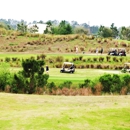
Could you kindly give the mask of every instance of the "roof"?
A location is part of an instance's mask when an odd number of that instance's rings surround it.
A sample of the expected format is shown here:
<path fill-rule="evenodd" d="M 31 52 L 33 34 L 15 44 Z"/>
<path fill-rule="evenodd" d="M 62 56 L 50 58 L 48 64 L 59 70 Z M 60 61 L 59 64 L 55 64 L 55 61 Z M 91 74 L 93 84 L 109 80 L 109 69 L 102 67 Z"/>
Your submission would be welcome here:
<path fill-rule="evenodd" d="M 130 65 L 130 63 L 124 63 L 124 65 Z"/>
<path fill-rule="evenodd" d="M 65 62 L 62 64 L 74 64 L 71 62 Z"/>

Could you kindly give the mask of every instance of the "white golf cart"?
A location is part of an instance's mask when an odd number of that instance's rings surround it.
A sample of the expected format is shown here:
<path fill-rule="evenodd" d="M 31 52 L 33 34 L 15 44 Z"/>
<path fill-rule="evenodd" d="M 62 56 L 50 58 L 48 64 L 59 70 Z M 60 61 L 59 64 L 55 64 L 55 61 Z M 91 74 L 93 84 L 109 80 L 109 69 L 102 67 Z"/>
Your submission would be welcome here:
<path fill-rule="evenodd" d="M 62 69 L 59 71 L 62 73 L 74 73 L 75 71 L 75 67 L 73 63 L 69 62 L 64 62 L 62 66 Z"/>
<path fill-rule="evenodd" d="M 124 73 L 129 72 L 130 74 L 130 63 L 124 63 L 124 66 L 122 70 L 120 71 Z"/>

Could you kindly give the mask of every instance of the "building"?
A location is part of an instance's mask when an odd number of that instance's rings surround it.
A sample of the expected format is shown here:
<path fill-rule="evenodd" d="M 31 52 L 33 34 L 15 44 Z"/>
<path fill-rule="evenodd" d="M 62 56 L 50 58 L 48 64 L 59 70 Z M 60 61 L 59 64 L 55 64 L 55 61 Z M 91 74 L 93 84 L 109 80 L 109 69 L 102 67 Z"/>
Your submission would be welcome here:
<path fill-rule="evenodd" d="M 46 30 L 47 24 L 43 24 L 38 23 L 34 24 L 29 24 L 27 27 L 29 32 L 33 33 L 37 33 L 42 34 L 44 33 L 44 30 Z"/>

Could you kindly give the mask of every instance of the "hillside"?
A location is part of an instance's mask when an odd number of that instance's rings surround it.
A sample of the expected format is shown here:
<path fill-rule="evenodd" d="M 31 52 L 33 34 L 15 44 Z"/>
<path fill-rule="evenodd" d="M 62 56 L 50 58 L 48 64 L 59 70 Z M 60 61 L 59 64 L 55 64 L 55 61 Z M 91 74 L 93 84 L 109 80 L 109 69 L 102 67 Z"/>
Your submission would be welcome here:
<path fill-rule="evenodd" d="M 129 50 L 130 45 L 130 42 L 121 40 L 118 40 L 110 38 L 102 39 L 104 38 L 95 38 L 91 36 L 81 35 L 48 35 L 30 34 L 29 36 L 29 34 L 25 36 L 18 36 L 14 35 L 6 36 L 0 36 L 0 52 L 3 53 L 7 52 L 12 53 L 16 52 L 19 53 L 75 53 L 75 49 L 76 45 L 78 48 L 78 52 L 81 53 L 83 52 L 88 53 L 95 53 L 97 47 L 98 48 L 100 49 L 102 46 L 104 50 L 104 53 L 108 53 L 108 50 L 111 48 L 125 48 L 127 52 L 127 54 L 130 54 L 130 48 Z"/>

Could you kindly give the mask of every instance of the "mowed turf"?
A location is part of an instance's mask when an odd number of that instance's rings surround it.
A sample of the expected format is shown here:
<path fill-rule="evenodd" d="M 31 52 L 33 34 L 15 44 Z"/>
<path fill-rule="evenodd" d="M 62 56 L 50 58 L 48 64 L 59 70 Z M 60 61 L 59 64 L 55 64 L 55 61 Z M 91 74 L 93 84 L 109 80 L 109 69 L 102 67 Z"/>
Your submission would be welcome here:
<path fill-rule="evenodd" d="M 74 73 L 60 73 L 60 69 L 62 68 L 50 68 L 49 71 L 49 77 L 48 82 L 51 83 L 49 82 L 53 82 L 57 85 L 58 85 L 66 81 L 71 81 L 73 86 L 75 86 L 76 84 L 76 86 L 80 83 L 84 83 L 85 78 L 86 79 L 95 80 L 99 78 L 101 76 L 105 74 L 118 74 L 123 75 L 120 70 L 112 70 L 96 69 L 78 69 L 76 68 Z M 23 69 L 21 68 L 15 68 L 13 67 L 9 69 L 11 70 L 9 71 L 13 72 L 17 72 Z M 46 74 L 46 72 L 43 73 Z"/>
<path fill-rule="evenodd" d="M 0 129 L 3 130 L 129 130 L 130 126 L 130 97 L 129 95 L 121 96 L 60 96 L 38 95 L 15 94 L 1 93 L 0 93 Z"/>
<path fill-rule="evenodd" d="M 47 81 L 52 82 L 59 84 L 64 82 L 65 81 L 70 81 L 74 84 L 76 84 L 83 83 L 85 79 L 95 80 L 96 79 L 105 74 L 122 74 L 120 70 L 111 70 L 95 69 L 75 69 L 75 72 L 73 73 L 60 73 L 60 69 L 62 68 L 50 68 L 49 75 L 49 80 Z"/>

